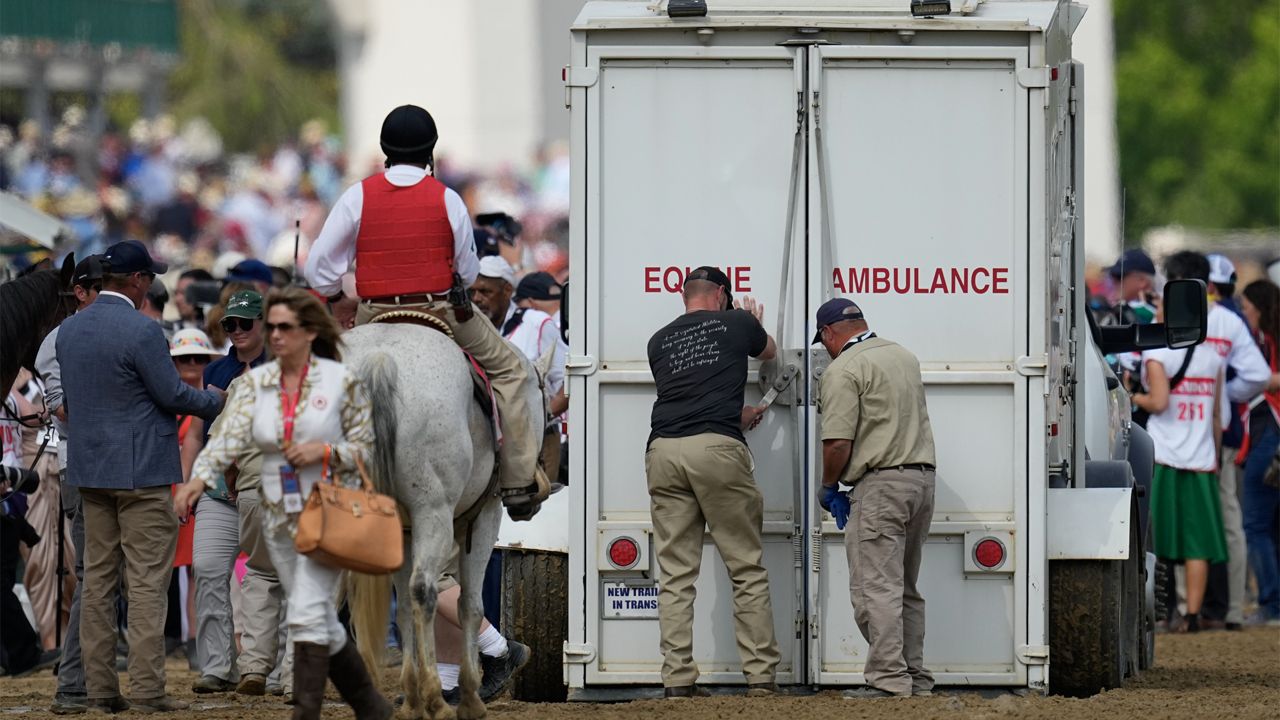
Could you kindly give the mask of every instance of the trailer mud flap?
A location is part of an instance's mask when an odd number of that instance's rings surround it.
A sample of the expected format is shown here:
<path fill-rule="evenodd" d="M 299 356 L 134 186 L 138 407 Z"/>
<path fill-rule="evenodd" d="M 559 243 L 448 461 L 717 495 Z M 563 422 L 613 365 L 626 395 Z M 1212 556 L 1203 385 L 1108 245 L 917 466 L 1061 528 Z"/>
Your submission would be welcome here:
<path fill-rule="evenodd" d="M 1048 513 L 1048 556 L 1050 560 L 1098 560 L 1127 559 L 1130 551 L 1129 545 L 1131 516 L 1132 488 L 1048 489 L 1047 509 Z"/>

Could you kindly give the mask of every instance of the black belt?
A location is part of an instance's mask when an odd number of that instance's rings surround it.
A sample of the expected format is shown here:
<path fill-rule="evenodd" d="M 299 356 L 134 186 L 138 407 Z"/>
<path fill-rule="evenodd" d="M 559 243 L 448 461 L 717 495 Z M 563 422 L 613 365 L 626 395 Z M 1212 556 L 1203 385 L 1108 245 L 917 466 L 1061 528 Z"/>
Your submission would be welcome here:
<path fill-rule="evenodd" d="M 420 293 L 418 294 L 405 294 L 393 296 L 388 296 L 362 299 L 365 303 L 387 305 L 425 304 L 447 299 L 447 293 L 440 294 Z"/>
<path fill-rule="evenodd" d="M 917 470 L 924 472 L 935 471 L 935 465 L 924 463 L 910 463 L 894 466 L 888 466 L 876 468 L 868 471 L 869 472 L 897 471 L 910 470 Z"/>

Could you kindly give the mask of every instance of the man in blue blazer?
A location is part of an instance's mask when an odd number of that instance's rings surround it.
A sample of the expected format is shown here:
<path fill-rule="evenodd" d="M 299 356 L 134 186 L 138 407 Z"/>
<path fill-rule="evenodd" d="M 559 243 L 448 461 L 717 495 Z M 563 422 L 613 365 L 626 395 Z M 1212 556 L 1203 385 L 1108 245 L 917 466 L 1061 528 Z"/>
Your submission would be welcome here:
<path fill-rule="evenodd" d="M 152 259 L 144 246 L 134 240 L 113 244 L 104 254 L 103 289 L 95 303 L 63 322 L 56 343 L 68 420 L 76 428 L 69 445 L 68 478 L 81 491 L 85 528 L 84 571 L 80 636 L 89 702 L 99 710 L 116 713 L 131 706 L 121 695 L 115 664 L 116 595 L 122 564 L 127 586 L 130 651 L 128 661 L 133 707 L 144 712 L 183 710 L 187 705 L 166 695 L 163 630 L 167 606 L 167 588 L 177 540 L 178 519 L 171 508 L 170 485 L 181 481 L 176 415 L 189 414 L 212 420 L 222 407 L 222 391 L 190 389 L 178 376 L 160 325 L 138 311 L 154 278 L 168 267 Z"/>

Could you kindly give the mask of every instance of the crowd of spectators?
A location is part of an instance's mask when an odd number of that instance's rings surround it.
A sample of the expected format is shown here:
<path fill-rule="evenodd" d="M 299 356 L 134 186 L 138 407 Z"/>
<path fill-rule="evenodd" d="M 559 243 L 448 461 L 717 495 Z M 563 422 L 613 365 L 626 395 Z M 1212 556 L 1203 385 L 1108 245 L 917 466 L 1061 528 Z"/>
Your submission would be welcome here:
<path fill-rule="evenodd" d="M 81 108 L 71 106 L 53 131 L 45 134 L 34 121 L 23 121 L 16 129 L 0 124 L 0 190 L 18 195 L 37 208 L 62 220 L 74 235 L 59 252 L 74 251 L 79 258 L 102 252 L 107 246 L 128 238 L 143 241 L 155 256 L 177 269 L 203 268 L 220 279 L 231 266 L 248 257 L 287 270 L 293 269 L 296 242 L 299 262 L 305 259 L 310 241 L 318 235 L 330 207 L 349 183 L 380 170 L 378 165 L 350 168 L 338 137 L 319 119 L 304 124 L 295 138 L 245 154 L 226 153 L 215 130 L 199 118 L 179 124 L 171 116 L 136 120 L 127 130 L 111 129 L 97 138 L 90 137 Z M 539 149 L 526 171 L 517 170 L 517 162 L 480 174 L 449 161 L 447 146 L 442 148 L 435 174 L 447 185 L 457 190 L 474 213 L 502 213 L 518 219 L 523 231 L 516 240 L 521 251 L 512 264 L 563 275 L 567 267 L 569 187 L 567 145 L 551 142 Z M 18 254 L 14 260 L 16 271 L 36 258 Z"/>
<path fill-rule="evenodd" d="M 1124 378 L 1133 401 L 1133 421 L 1145 427 L 1154 444 L 1155 474 L 1151 490 L 1151 522 L 1155 553 L 1170 569 L 1168 586 L 1158 589 L 1168 610 L 1159 625 L 1172 631 L 1235 630 L 1249 625 L 1280 624 L 1280 573 L 1277 569 L 1280 534 L 1280 487 L 1277 480 L 1277 423 L 1280 418 L 1280 367 L 1276 351 L 1280 327 L 1280 288 L 1265 276 L 1242 284 L 1234 264 L 1226 255 L 1185 250 L 1166 257 L 1161 268 L 1141 249 L 1129 249 L 1092 284 L 1090 306 L 1097 324 L 1138 324 L 1162 321 L 1162 289 L 1167 278 L 1203 281 L 1209 298 L 1206 342 L 1191 349 L 1160 349 L 1109 356 L 1117 375 Z"/>

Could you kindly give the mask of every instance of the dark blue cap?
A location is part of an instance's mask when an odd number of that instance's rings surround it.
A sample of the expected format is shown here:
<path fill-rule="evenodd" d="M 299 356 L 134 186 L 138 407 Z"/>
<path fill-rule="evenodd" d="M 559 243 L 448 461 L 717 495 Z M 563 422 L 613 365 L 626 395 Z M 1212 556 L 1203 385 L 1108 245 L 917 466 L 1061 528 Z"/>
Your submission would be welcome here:
<path fill-rule="evenodd" d="M 149 272 L 157 275 L 164 274 L 168 269 L 168 265 L 153 259 L 144 245 L 136 240 L 127 240 L 112 245 L 103 253 L 102 258 L 106 271 L 113 274 L 128 274 L 138 272 Z"/>
<path fill-rule="evenodd" d="M 822 329 L 832 324 L 843 321 L 864 319 L 864 315 L 858 306 L 852 301 L 846 298 L 834 298 L 824 303 L 818 310 L 816 314 L 817 329 L 810 344 L 816 344 L 820 342 L 820 333 Z"/>
<path fill-rule="evenodd" d="M 1130 249 L 1125 251 L 1115 264 L 1108 269 L 1108 273 L 1112 278 L 1120 279 L 1132 272 L 1140 272 L 1152 275 L 1156 274 L 1154 263 L 1146 253 L 1140 249 Z"/>
<path fill-rule="evenodd" d="M 519 283 L 515 295 L 515 300 L 526 299 L 544 301 L 560 301 L 562 293 L 561 288 L 552 275 L 543 271 L 527 274 Z"/>
<path fill-rule="evenodd" d="M 274 276 L 269 266 L 259 260 L 247 259 L 231 268 L 226 277 L 227 282 L 246 282 L 251 283 L 260 282 L 270 286 L 274 283 Z"/>

